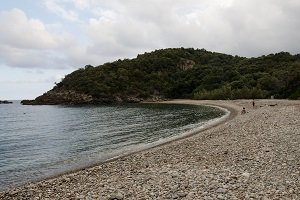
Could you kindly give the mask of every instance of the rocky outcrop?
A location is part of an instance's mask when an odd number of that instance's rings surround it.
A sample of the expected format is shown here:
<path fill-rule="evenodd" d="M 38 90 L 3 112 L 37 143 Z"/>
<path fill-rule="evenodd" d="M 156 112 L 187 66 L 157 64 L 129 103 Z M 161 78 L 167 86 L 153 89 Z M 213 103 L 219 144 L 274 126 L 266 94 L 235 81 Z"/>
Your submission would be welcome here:
<path fill-rule="evenodd" d="M 77 91 L 69 90 L 61 90 L 57 91 L 55 90 L 51 90 L 38 97 L 34 100 L 25 100 L 21 101 L 21 104 L 26 105 L 55 105 L 59 104 L 68 105 L 87 104 L 91 104 L 94 100 L 92 96 L 76 92 Z"/>
<path fill-rule="evenodd" d="M 193 68 L 196 63 L 192 60 L 181 58 L 178 64 L 177 65 L 179 68 L 185 71 Z"/>
<path fill-rule="evenodd" d="M 13 102 L 5 100 L 1 101 L 0 99 L 0 104 L 12 104 Z"/>
<path fill-rule="evenodd" d="M 115 96 L 111 99 L 113 99 L 113 102 L 120 103 L 132 103 L 149 102 L 156 102 L 168 100 L 162 96 L 157 95 L 153 95 L 151 96 L 150 96 L 146 98 L 144 98 L 136 96 L 125 96 L 119 97 L 121 96 Z M 100 101 L 99 99 L 98 102 Z"/>
<path fill-rule="evenodd" d="M 162 96 L 154 95 L 156 96 L 151 96 L 147 98 L 144 98 L 136 96 L 128 96 L 120 95 L 116 94 L 110 97 L 93 97 L 93 96 L 81 93 L 71 90 L 51 90 L 38 97 L 34 100 L 25 100 L 21 101 L 21 104 L 26 105 L 71 105 L 94 104 L 99 104 L 122 103 L 137 103 L 145 101 L 148 102 L 156 102 L 160 101 L 165 100 Z"/>

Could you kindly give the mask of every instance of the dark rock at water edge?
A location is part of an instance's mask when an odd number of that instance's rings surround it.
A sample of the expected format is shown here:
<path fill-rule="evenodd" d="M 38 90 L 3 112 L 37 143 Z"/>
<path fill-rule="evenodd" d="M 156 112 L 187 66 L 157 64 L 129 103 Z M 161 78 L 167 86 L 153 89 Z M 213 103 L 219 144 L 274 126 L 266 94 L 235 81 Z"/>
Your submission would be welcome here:
<path fill-rule="evenodd" d="M 152 102 L 156 102 L 160 101 L 165 100 L 165 99 L 159 96 L 152 96 L 148 98 L 144 98 L 133 96 L 126 96 L 116 95 L 109 97 L 103 97 L 99 98 L 95 97 L 72 90 L 51 90 L 33 100 L 23 100 L 22 99 L 21 104 L 26 105 L 78 105 L 91 104 L 89 105 L 96 104 L 101 104 L 124 103 L 138 103 L 143 101 Z"/>
<path fill-rule="evenodd" d="M 21 104 L 26 105 L 56 105 L 63 104 L 67 105 L 86 104 L 91 103 L 93 99 L 91 96 L 83 94 L 78 93 L 74 91 L 67 91 L 63 90 L 57 91 L 51 90 L 33 100 L 23 100 L 22 99 Z"/>
<path fill-rule="evenodd" d="M 5 100 L 1 101 L 0 99 L 0 104 L 12 104 L 13 102 Z"/>

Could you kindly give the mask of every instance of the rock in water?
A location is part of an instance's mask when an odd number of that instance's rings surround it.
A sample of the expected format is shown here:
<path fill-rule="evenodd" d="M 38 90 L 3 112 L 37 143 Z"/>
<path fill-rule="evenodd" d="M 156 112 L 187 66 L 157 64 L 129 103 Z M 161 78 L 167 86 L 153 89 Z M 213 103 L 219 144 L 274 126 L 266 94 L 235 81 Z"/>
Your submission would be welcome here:
<path fill-rule="evenodd" d="M 11 104 L 14 103 L 6 100 L 2 101 L 1 101 L 0 99 L 0 104 Z"/>

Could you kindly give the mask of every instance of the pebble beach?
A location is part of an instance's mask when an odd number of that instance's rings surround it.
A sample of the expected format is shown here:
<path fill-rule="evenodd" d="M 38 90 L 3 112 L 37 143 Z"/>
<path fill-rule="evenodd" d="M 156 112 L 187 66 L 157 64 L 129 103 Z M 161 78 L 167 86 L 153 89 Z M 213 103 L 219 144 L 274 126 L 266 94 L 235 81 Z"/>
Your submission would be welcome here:
<path fill-rule="evenodd" d="M 217 106 L 230 110 L 230 115 L 218 123 L 195 134 L 161 145 L 104 162 L 90 167 L 37 182 L 29 183 L 19 187 L 0 192 L 0 199 L 93 199 L 108 200 L 137 199 L 141 200 L 154 199 L 182 199 L 186 200 L 199 199 L 213 200 L 218 199 L 260 199 L 265 200 L 272 199 L 300 199 L 300 100 L 293 101 L 287 100 L 255 100 L 255 106 L 252 105 L 252 100 L 205 101 L 183 100 L 174 100 L 163 103 L 174 103 Z M 242 107 L 246 108 L 246 114 L 241 114 Z"/>

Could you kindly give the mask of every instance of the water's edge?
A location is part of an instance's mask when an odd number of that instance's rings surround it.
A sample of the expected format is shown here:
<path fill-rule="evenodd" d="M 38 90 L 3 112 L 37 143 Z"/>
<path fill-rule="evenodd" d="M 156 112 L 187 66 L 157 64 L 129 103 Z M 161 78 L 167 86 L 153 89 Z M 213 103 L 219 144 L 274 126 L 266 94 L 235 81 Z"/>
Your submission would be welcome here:
<path fill-rule="evenodd" d="M 203 131 L 213 127 L 223 122 L 229 117 L 231 112 L 227 109 L 222 107 L 211 105 L 206 105 L 204 106 L 210 107 L 214 107 L 218 109 L 225 111 L 225 115 L 221 116 L 222 117 L 212 119 L 207 122 L 203 125 L 194 129 L 185 132 L 179 135 L 177 135 L 157 141 L 152 143 L 139 145 L 128 152 L 121 154 L 115 156 L 104 161 L 105 162 L 107 162 L 133 154 L 143 151 L 158 147 L 183 139 L 190 137 Z M 202 106 L 204 105 L 200 105 L 198 106 Z M 99 163 L 100 164 L 104 162 Z"/>
<path fill-rule="evenodd" d="M 166 103 L 187 105 L 188 104 L 192 105 L 201 106 L 213 107 L 221 110 L 225 112 L 225 115 L 221 116 L 222 117 L 212 119 L 207 122 L 203 125 L 194 129 L 185 132 L 179 135 L 177 135 L 154 142 L 147 144 L 141 144 L 134 147 L 128 149 L 124 152 L 117 152 L 108 156 L 109 157 L 96 161 L 91 162 L 93 163 L 86 163 L 64 171 L 65 172 L 59 172 L 56 174 L 34 179 L 30 181 L 15 185 L 4 189 L 0 191 L 3 191 L 33 183 L 36 183 L 40 181 L 53 179 L 64 175 L 73 173 L 90 168 L 122 158 L 134 154 L 169 144 L 170 143 L 190 137 L 196 134 L 198 134 L 206 130 L 214 127 L 218 125 L 223 123 L 232 117 L 232 115 L 236 115 L 231 109 L 225 106 L 214 105 L 208 104 L 198 104 L 190 102 L 188 103 L 174 102 L 170 101 Z"/>

